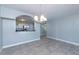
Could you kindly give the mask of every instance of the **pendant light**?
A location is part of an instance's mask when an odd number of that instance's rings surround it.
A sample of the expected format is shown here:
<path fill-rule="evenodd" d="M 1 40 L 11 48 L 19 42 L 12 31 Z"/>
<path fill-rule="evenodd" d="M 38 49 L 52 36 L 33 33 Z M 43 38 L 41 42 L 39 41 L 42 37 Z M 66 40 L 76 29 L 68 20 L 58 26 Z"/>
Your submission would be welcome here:
<path fill-rule="evenodd" d="M 34 18 L 35 22 L 42 23 L 43 23 L 47 22 L 47 18 L 42 14 L 42 10 L 41 9 L 42 9 L 42 5 L 40 3 L 40 12 L 39 15 L 41 16 L 34 16 Z"/>

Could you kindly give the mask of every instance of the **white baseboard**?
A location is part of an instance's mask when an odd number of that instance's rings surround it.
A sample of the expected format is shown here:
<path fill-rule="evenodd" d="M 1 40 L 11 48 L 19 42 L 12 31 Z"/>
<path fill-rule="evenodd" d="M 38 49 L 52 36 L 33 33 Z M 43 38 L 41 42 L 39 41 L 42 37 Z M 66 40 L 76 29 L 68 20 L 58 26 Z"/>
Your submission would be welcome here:
<path fill-rule="evenodd" d="M 53 37 L 48 36 L 48 38 L 60 41 L 65 42 L 69 44 L 70 44 L 74 45 L 79 46 L 79 44 L 78 43 L 65 40 Z"/>
<path fill-rule="evenodd" d="M 14 44 L 3 46 L 3 50 L 5 48 L 7 48 L 19 45 L 32 42 L 35 41 L 40 40 L 40 38 L 32 40 L 21 42 L 19 42 Z"/>

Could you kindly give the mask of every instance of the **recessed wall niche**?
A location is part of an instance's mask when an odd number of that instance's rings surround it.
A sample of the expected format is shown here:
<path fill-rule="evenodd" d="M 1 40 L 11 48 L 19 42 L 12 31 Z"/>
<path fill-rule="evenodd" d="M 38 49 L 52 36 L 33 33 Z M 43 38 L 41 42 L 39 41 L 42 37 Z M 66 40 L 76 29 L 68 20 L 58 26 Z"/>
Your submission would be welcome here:
<path fill-rule="evenodd" d="M 27 15 L 21 15 L 17 17 L 16 18 L 16 32 L 25 31 L 35 31 L 35 29 L 34 22 L 32 17 Z"/>

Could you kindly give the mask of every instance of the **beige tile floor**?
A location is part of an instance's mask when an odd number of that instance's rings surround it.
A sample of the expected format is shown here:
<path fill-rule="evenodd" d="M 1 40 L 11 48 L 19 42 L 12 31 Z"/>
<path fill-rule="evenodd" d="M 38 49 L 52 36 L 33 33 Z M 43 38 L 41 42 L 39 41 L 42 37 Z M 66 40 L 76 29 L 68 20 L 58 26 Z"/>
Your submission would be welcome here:
<path fill-rule="evenodd" d="M 16 46 L 8 48 L 2 50 L 2 52 L 0 52 L 0 55 L 79 55 L 79 46 L 75 46 L 67 43 L 58 41 L 51 39 L 49 39 L 45 37 L 44 37 L 42 38 L 41 39 L 41 40 L 36 41 L 29 43 L 28 43 L 21 45 Z"/>

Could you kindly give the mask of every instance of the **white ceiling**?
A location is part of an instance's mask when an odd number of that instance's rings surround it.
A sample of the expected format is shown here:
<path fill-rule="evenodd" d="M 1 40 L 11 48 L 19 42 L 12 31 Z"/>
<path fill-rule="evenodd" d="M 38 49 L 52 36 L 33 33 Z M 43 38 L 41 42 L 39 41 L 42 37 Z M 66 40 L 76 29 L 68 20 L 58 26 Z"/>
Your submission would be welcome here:
<path fill-rule="evenodd" d="M 58 18 L 61 17 L 59 18 L 70 15 L 77 14 L 79 13 L 79 5 L 77 4 L 40 4 L 42 5 L 38 4 L 5 4 L 2 6 L 5 6 L 15 9 L 28 13 L 35 15 L 39 15 L 40 13 L 43 14 L 48 18 Z"/>

